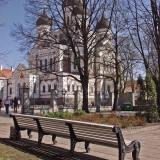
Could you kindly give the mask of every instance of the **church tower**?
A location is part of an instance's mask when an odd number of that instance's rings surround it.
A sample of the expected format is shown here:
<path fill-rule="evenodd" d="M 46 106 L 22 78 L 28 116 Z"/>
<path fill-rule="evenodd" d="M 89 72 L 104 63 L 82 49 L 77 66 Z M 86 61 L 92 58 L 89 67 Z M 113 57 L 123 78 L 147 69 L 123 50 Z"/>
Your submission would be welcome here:
<path fill-rule="evenodd" d="M 52 20 L 47 16 L 46 11 L 46 7 L 44 6 L 43 12 L 41 16 L 40 16 L 36 22 L 37 33 L 37 37 L 44 36 L 42 35 L 46 32 L 50 32 L 51 30 L 52 24 Z"/>

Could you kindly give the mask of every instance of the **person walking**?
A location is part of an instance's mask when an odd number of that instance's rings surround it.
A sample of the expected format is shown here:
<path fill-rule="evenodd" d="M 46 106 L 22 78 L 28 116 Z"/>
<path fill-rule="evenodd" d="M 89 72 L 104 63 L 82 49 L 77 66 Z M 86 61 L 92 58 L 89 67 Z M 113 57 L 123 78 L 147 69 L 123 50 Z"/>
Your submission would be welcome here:
<path fill-rule="evenodd" d="M 9 97 L 6 97 L 5 102 L 6 114 L 8 114 L 9 113 L 9 109 L 10 101 L 8 98 Z"/>
<path fill-rule="evenodd" d="M 17 112 L 18 101 L 16 97 L 15 97 L 13 102 L 14 104 L 14 113 L 18 113 Z"/>
<path fill-rule="evenodd" d="M 1 102 L 2 104 L 2 99 L 0 99 L 0 113 L 1 111 L 2 105 Z"/>

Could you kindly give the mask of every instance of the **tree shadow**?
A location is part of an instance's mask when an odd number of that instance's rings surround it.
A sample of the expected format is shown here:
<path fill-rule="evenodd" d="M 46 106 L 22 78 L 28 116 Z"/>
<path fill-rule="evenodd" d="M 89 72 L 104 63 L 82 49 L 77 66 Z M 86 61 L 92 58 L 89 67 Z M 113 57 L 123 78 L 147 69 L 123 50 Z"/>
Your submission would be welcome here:
<path fill-rule="evenodd" d="M 28 153 L 38 157 L 44 160 L 79 160 L 110 160 L 105 158 L 105 159 L 90 155 L 88 155 L 84 152 L 75 152 L 73 157 L 70 157 L 70 153 L 69 150 L 55 146 L 56 145 L 46 144 L 42 143 L 40 148 L 37 147 L 37 142 L 30 140 L 21 138 L 21 139 L 17 141 L 11 140 L 8 138 L 0 138 L 0 143 L 5 144 L 5 145 L 13 147 L 21 151 L 22 152 Z"/>

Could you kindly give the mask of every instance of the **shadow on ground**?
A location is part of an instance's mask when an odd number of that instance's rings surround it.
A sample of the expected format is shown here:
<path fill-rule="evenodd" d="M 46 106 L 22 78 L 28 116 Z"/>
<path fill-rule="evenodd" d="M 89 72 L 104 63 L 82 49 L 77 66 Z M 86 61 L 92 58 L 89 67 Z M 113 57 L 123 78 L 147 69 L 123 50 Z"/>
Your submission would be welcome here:
<path fill-rule="evenodd" d="M 17 149 L 23 152 L 27 152 L 28 153 L 36 156 L 44 160 L 104 160 L 104 159 L 97 157 L 85 154 L 84 152 L 76 152 L 74 153 L 74 157 L 70 157 L 69 152 L 70 151 L 63 148 L 58 147 L 53 145 L 47 144 L 42 143 L 40 148 L 37 147 L 37 142 L 31 141 L 32 140 L 23 139 L 23 138 L 17 141 L 14 141 L 7 138 L 0 138 L 0 143 L 7 145 L 8 145 Z M 107 160 L 106 158 L 105 160 Z"/>

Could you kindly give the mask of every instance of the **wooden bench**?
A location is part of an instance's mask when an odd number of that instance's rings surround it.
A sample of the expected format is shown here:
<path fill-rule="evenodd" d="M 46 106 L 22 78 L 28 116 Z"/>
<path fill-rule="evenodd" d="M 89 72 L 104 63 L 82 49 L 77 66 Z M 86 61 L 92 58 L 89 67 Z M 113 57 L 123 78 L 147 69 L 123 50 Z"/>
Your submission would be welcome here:
<path fill-rule="evenodd" d="M 10 117 L 13 117 L 14 124 L 16 133 L 14 139 L 18 139 L 19 136 L 18 135 L 21 130 L 27 130 L 27 133 L 30 139 L 32 137 L 31 132 L 32 131 L 37 132 L 38 134 L 38 147 L 40 147 L 42 139 L 44 135 L 51 135 L 52 137 L 53 144 L 55 144 L 57 143 L 56 138 L 56 136 L 70 139 L 70 133 L 68 128 L 69 127 L 65 125 L 65 121 L 67 120 L 62 119 L 52 118 L 39 116 L 31 115 L 27 115 L 21 114 L 14 113 L 10 114 Z"/>
<path fill-rule="evenodd" d="M 30 139 L 32 137 L 31 132 L 32 131 L 38 132 L 38 130 L 37 125 L 35 121 L 33 121 L 33 117 L 37 117 L 33 115 L 18 114 L 16 113 L 12 113 L 11 112 L 10 117 L 14 118 L 13 119 L 15 131 L 15 134 L 13 138 L 13 139 L 17 139 L 20 138 L 19 135 L 21 130 L 27 130 L 27 133 Z"/>
<path fill-rule="evenodd" d="M 134 160 L 139 160 L 140 144 L 137 140 L 132 141 L 128 141 L 124 140 L 122 133 L 119 127 L 110 125 L 106 125 L 93 123 L 83 122 L 71 120 L 68 120 L 53 118 L 37 116 L 12 113 L 10 116 L 13 117 L 16 133 L 17 137 L 20 130 L 25 130 L 27 129 L 28 136 L 31 137 L 31 131 L 35 131 L 38 132 L 38 146 L 40 147 L 42 139 L 44 135 L 52 135 L 52 140 L 55 145 L 56 141 L 56 136 L 64 138 L 69 138 L 71 143 L 70 144 L 70 152 L 72 157 L 73 155 L 76 143 L 79 142 L 85 142 L 85 148 L 88 153 L 90 150 L 89 145 L 90 143 L 112 147 L 117 148 L 119 151 L 119 160 L 124 160 L 125 154 L 128 153 L 132 152 L 132 156 Z"/>
<path fill-rule="evenodd" d="M 65 122 L 67 123 L 65 124 L 68 125 L 70 133 L 71 148 L 70 149 L 71 155 L 73 155 L 76 143 L 84 141 L 85 143 L 85 148 L 88 153 L 90 151 L 89 147 L 89 143 L 90 143 L 107 146 L 110 147 L 118 148 L 119 152 L 119 160 L 124 160 L 125 154 L 128 153 L 132 152 L 132 156 L 134 160 L 139 160 L 140 144 L 137 140 L 132 141 L 128 141 L 124 140 L 122 133 L 120 128 L 116 126 L 99 124 L 93 123 L 84 122 L 76 121 L 71 121 L 73 120 Z"/>

